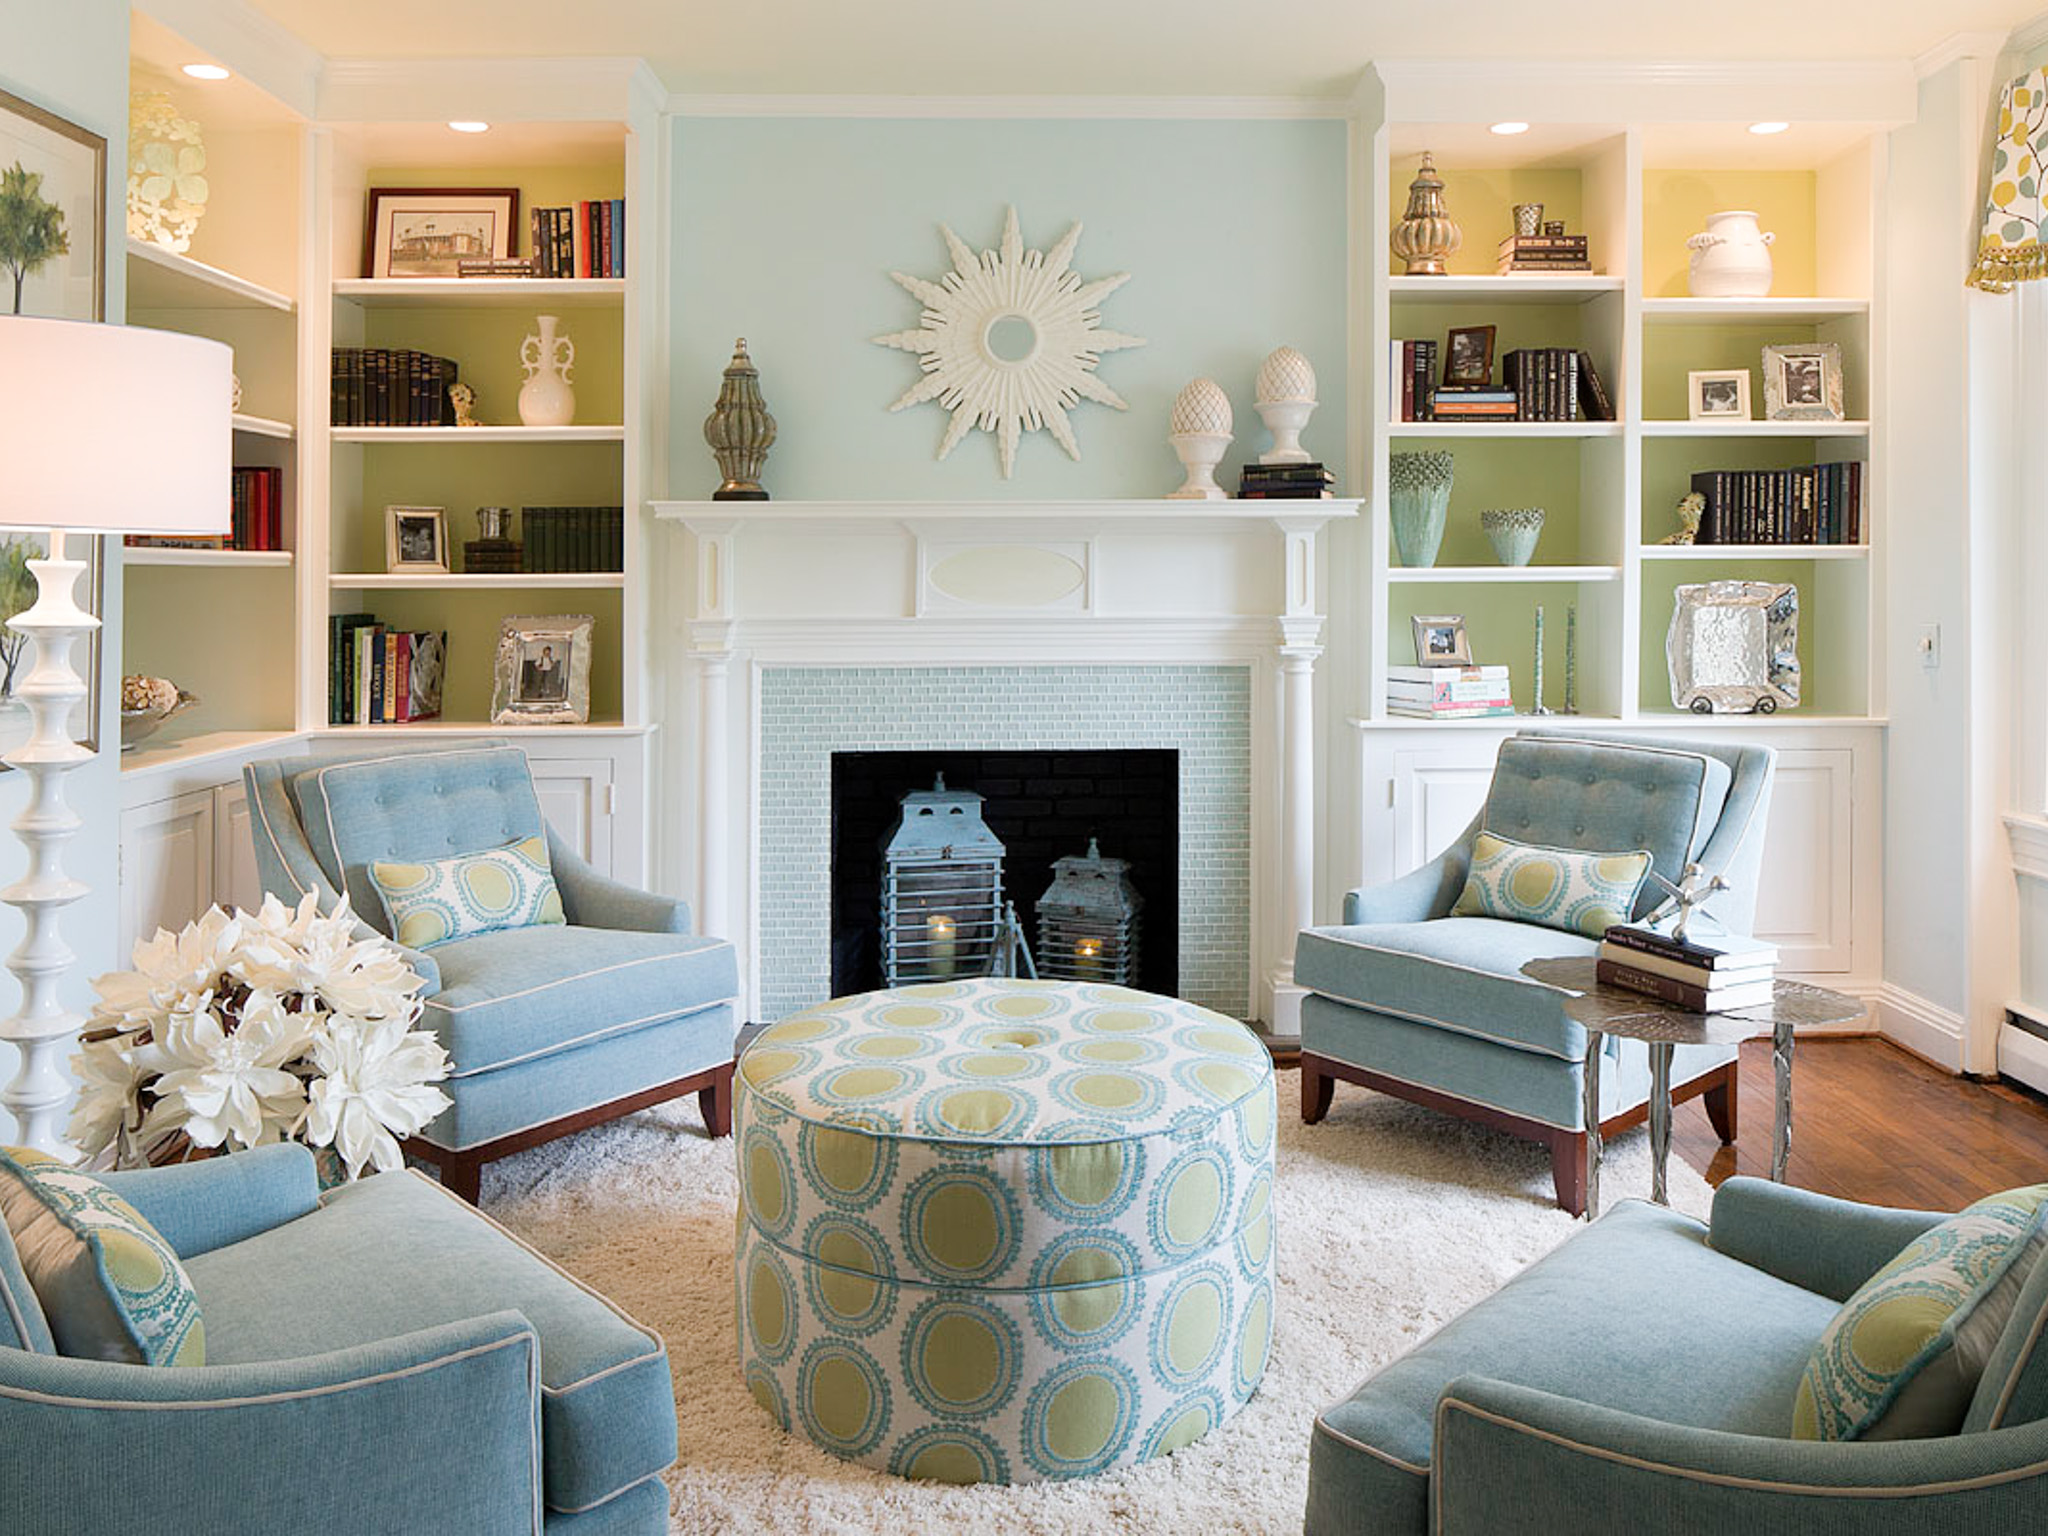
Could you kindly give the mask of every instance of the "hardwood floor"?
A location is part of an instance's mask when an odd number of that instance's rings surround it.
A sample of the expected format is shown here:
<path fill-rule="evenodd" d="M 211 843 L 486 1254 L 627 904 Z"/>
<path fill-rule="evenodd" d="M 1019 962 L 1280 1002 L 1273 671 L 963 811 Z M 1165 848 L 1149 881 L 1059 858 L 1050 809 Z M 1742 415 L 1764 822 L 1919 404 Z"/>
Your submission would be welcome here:
<path fill-rule="evenodd" d="M 2048 1180 L 2048 1106 L 2011 1086 L 1953 1078 L 1879 1038 L 1802 1039 L 1794 1055 L 1794 1138 L 1787 1182 L 1817 1191 L 1869 1203 L 1953 1211 L 1992 1191 Z M 1673 1151 L 1715 1184 L 1738 1172 L 1768 1177 L 1775 1089 L 1768 1043 L 1760 1039 L 1742 1047 L 1740 1144 L 1723 1148 L 1697 1105 L 1680 1105 L 1674 1116 Z"/>

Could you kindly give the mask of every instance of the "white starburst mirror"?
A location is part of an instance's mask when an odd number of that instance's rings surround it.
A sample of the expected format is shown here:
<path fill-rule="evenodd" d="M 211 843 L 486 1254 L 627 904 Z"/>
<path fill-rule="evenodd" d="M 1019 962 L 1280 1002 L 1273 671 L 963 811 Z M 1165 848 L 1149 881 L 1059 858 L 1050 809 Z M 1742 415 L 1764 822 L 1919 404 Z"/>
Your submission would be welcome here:
<path fill-rule="evenodd" d="M 1000 249 L 976 254 L 945 225 L 939 226 L 954 265 L 937 283 L 894 272 L 889 275 L 924 305 L 921 328 L 873 337 L 877 344 L 918 354 L 924 377 L 889 407 L 894 411 L 933 399 L 953 414 L 936 453 L 943 460 L 973 427 L 996 434 L 1003 478 L 1011 478 L 1022 431 L 1047 429 L 1072 460 L 1082 455 L 1067 413 L 1084 398 L 1125 410 L 1126 403 L 1094 374 L 1102 353 L 1144 345 L 1143 338 L 1102 329 L 1097 303 L 1129 279 L 1124 272 L 1086 283 L 1070 266 L 1082 227 L 1077 221 L 1048 252 L 1024 249 L 1014 206 L 1007 213 Z"/>

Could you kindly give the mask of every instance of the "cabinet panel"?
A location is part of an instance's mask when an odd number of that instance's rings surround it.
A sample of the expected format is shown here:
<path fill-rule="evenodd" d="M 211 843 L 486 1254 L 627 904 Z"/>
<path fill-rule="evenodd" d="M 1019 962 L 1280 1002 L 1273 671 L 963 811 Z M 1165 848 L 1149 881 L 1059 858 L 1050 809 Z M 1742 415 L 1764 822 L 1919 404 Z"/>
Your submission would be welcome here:
<path fill-rule="evenodd" d="M 1785 969 L 1802 972 L 1848 972 L 1853 964 L 1854 754 L 1846 749 L 1783 749 L 1779 755 L 1769 819 L 1761 886 L 1757 894 L 1757 934 L 1779 944 Z"/>
<path fill-rule="evenodd" d="M 238 907 L 252 911 L 260 906 L 264 895 L 253 848 L 248 800 L 245 785 L 239 780 L 219 786 L 213 791 L 215 838 L 214 867 L 215 880 L 214 901 L 225 907 Z M 291 893 L 279 892 L 281 899 Z"/>
<path fill-rule="evenodd" d="M 612 794 L 612 760 L 606 757 L 560 758 L 529 756 L 536 793 L 544 815 L 557 834 L 602 873 L 611 874 L 614 868 Z"/>
<path fill-rule="evenodd" d="M 176 930 L 204 913 L 214 900 L 216 844 L 215 797 L 213 791 L 199 791 L 124 809 L 121 818 L 120 954 L 126 961 L 138 939 L 152 934 L 160 927 Z"/>

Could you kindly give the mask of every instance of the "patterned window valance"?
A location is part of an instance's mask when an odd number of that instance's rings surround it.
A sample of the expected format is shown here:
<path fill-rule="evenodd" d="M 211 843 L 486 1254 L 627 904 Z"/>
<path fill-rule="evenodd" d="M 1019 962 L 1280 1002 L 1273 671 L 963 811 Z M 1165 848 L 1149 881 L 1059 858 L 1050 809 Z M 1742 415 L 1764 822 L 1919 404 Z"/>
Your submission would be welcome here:
<path fill-rule="evenodd" d="M 2017 283 L 2048 276 L 2048 249 L 2042 245 L 2043 189 L 2042 161 L 2048 154 L 2048 69 L 2037 69 L 2008 83 L 2003 89 L 1999 115 L 1998 140 L 1992 160 L 1985 218 L 1977 256 L 1967 283 L 1990 292 L 2007 292 Z"/>

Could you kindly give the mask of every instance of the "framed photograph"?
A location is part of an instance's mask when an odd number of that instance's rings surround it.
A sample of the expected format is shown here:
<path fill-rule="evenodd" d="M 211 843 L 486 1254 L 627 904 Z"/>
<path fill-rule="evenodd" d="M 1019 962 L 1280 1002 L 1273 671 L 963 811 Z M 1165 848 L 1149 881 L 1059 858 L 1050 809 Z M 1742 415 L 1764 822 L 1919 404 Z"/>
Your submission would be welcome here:
<path fill-rule="evenodd" d="M 1688 416 L 1693 421 L 1726 420 L 1750 420 L 1752 416 L 1750 376 L 1747 369 L 1693 371 L 1688 372 Z"/>
<path fill-rule="evenodd" d="M 1842 366 L 1839 346 L 1834 343 L 1802 343 L 1763 347 L 1762 362 L 1766 419 L 1778 421 L 1838 421 L 1844 419 Z"/>
<path fill-rule="evenodd" d="M 511 616 L 502 621 L 496 657 L 492 710 L 493 724 L 583 724 L 589 719 L 593 615 Z"/>
<path fill-rule="evenodd" d="M 0 752 L 14 751 L 30 738 L 30 722 L 27 705 L 19 695 L 29 671 L 28 639 L 4 624 L 29 608 L 36 600 L 37 581 L 25 562 L 47 554 L 47 534 L 0 532 Z M 70 738 L 97 752 L 101 661 L 101 630 L 93 629 L 81 655 L 74 651 L 73 663 L 87 681 L 87 697 L 76 706 L 65 728 Z M 80 605 L 97 617 L 103 614 L 102 538 L 73 535 L 68 543 L 75 557 L 83 544 L 87 569 L 79 588 Z M 10 771 L 10 765 L 0 764 L 0 772 Z"/>
<path fill-rule="evenodd" d="M 387 571 L 394 573 L 420 573 L 449 574 L 449 564 L 445 509 L 438 507 L 412 506 L 387 506 L 385 510 L 387 530 Z"/>
<path fill-rule="evenodd" d="M 30 102 L 0 90 L 0 314 L 96 321 L 104 319 L 106 140 Z"/>
<path fill-rule="evenodd" d="M 1463 615 L 1417 616 L 1411 619 L 1417 665 L 1426 667 L 1441 666 L 1470 666 L 1474 663 Z"/>
<path fill-rule="evenodd" d="M 1443 375 L 1444 384 L 1484 385 L 1491 382 L 1496 333 L 1495 325 L 1452 328 L 1447 337 Z"/>
<path fill-rule="evenodd" d="M 457 277 L 463 260 L 510 258 L 514 253 L 520 197 L 517 188 L 370 188 L 366 227 L 363 275 L 373 278 Z"/>

